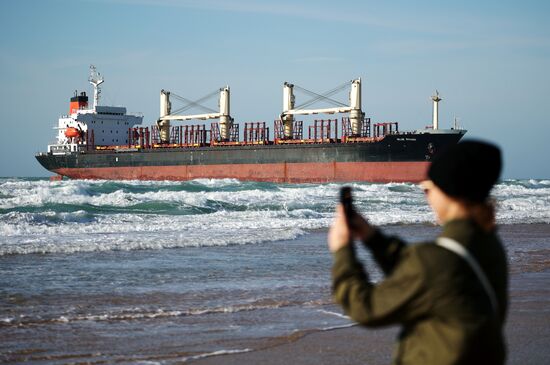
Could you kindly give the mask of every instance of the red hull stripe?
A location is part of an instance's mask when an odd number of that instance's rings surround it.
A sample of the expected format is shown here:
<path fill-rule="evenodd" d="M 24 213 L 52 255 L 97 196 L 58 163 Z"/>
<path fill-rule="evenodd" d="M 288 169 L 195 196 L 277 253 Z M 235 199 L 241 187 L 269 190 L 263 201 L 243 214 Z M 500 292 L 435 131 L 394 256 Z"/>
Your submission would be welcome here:
<path fill-rule="evenodd" d="M 153 166 L 123 167 L 85 168 L 61 168 L 53 171 L 58 174 L 77 179 L 137 180 L 188 180 L 200 178 L 233 178 L 241 180 L 298 183 L 342 182 L 350 181 L 389 182 L 418 182 L 425 179 L 429 162 L 328 162 L 326 163 L 290 163 L 256 164 L 199 165 Z"/>

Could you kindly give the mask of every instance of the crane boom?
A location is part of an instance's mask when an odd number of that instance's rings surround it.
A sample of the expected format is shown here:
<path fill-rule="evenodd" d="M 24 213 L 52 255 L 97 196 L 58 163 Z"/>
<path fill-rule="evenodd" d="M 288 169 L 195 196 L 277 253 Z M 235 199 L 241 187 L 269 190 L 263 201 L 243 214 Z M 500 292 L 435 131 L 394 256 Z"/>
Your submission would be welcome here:
<path fill-rule="evenodd" d="M 286 115 L 300 115 L 323 114 L 346 113 L 347 113 L 354 109 L 350 107 L 335 107 L 331 108 L 311 109 L 292 109 L 285 112 L 283 113 Z"/>
<path fill-rule="evenodd" d="M 166 120 L 179 120 L 184 121 L 196 119 L 201 120 L 215 119 L 219 118 L 224 114 L 218 113 L 205 113 L 207 114 L 186 115 L 172 115 L 164 116 L 159 119 Z"/>

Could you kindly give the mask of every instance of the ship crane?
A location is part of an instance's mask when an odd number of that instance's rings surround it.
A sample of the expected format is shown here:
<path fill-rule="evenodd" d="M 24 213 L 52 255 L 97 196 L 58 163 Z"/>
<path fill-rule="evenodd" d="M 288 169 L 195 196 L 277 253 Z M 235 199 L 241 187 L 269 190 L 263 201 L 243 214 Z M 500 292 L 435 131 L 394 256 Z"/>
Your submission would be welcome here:
<path fill-rule="evenodd" d="M 294 115 L 307 115 L 325 113 L 323 114 L 349 113 L 349 118 L 353 135 L 359 135 L 361 130 L 364 114 L 361 108 L 361 79 L 358 78 L 328 91 L 323 94 L 319 94 L 290 83 L 285 82 L 283 88 L 283 111 L 281 115 L 281 120 L 283 121 L 285 138 L 292 138 L 293 130 Z M 331 98 L 330 97 L 348 86 L 351 82 L 351 90 L 349 96 L 349 105 L 342 103 Z M 294 90 L 295 88 L 313 97 L 312 99 L 296 107 L 295 102 Z M 303 109 L 319 101 L 326 101 L 336 105 L 335 107 L 314 109 Z"/>
<path fill-rule="evenodd" d="M 229 86 L 225 86 L 214 92 L 194 101 L 185 98 L 165 90 L 161 90 L 160 95 L 160 116 L 157 122 L 159 129 L 161 142 L 166 143 L 169 141 L 170 120 L 179 120 L 184 121 L 197 119 L 200 120 L 219 119 L 220 131 L 220 136 L 222 140 L 229 140 L 231 128 L 233 124 L 233 119 L 230 115 L 230 90 Z M 205 100 L 209 99 L 218 94 L 219 92 L 219 111 L 207 107 L 201 104 Z M 186 105 L 174 111 L 171 110 L 171 97 L 176 99 L 186 104 Z M 193 114 L 185 115 L 179 114 L 192 108 L 198 108 L 203 110 L 207 113 L 199 114 Z"/>

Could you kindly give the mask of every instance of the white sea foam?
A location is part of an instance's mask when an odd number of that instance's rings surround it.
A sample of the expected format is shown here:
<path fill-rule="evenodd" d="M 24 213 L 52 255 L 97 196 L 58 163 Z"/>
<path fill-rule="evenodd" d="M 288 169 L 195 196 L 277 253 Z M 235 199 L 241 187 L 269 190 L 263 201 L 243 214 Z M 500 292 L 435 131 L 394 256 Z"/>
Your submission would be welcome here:
<path fill-rule="evenodd" d="M 180 358 L 182 362 L 186 362 L 214 356 L 226 355 L 244 353 L 253 351 L 252 349 L 246 348 L 244 349 L 233 349 L 227 350 L 225 349 L 219 350 L 212 352 L 200 354 L 192 356 Z"/>
<path fill-rule="evenodd" d="M 241 182 L 233 179 L 201 179 L 188 182 L 98 181 L 75 180 L 55 182 L 43 180 L 0 179 L 0 235 L 4 238 L 0 244 L 0 254 L 46 253 L 149 249 L 250 244 L 297 238 L 308 230 L 328 227 L 333 219 L 334 206 L 341 184 L 312 184 L 296 185 Z M 355 206 L 375 224 L 421 224 L 434 222 L 434 217 L 420 189 L 414 184 L 398 183 L 380 184 L 354 183 Z M 496 186 L 493 193 L 498 203 L 497 221 L 502 224 L 529 223 L 550 223 L 550 180 L 510 180 Z"/>
<path fill-rule="evenodd" d="M 14 318 L 10 317 L 6 317 L 4 318 L 0 318 L 0 323 L 9 324 L 11 324 L 14 320 Z"/>
<path fill-rule="evenodd" d="M 7 222 L 0 220 L 0 231 L 6 237 L 5 242 L 0 243 L 0 254 L 27 253 L 71 252 L 115 250 L 156 249 L 168 248 L 231 245 L 257 243 L 274 240 L 294 239 L 303 234 L 305 228 L 318 228 L 328 224 L 321 219 L 311 226 L 307 218 L 301 219 L 291 215 L 272 211 L 257 212 L 253 211 L 235 212 L 220 211 L 211 214 L 201 215 L 174 216 L 134 214 L 98 215 L 93 221 L 81 224 L 69 222 L 57 224 L 28 223 L 38 220 L 35 213 L 8 213 Z M 60 214 L 47 211 L 45 215 L 54 216 Z"/>
<path fill-rule="evenodd" d="M 319 309 L 318 312 L 326 314 L 333 316 L 340 317 L 338 318 L 350 319 L 350 317 L 341 313 L 329 311 L 321 309 Z"/>
<path fill-rule="evenodd" d="M 297 305 L 300 303 L 291 303 L 287 301 L 280 301 L 270 304 L 238 304 L 225 306 L 215 307 L 194 308 L 177 310 L 167 310 L 160 308 L 154 311 L 138 308 L 94 314 L 65 314 L 55 317 L 50 318 L 34 317 L 8 317 L 0 318 L 0 325 L 11 326 L 25 326 L 39 324 L 44 324 L 69 323 L 85 321 L 101 322 L 124 321 L 135 321 L 147 319 L 153 319 L 194 316 L 198 316 L 214 314 L 228 314 L 261 310 L 271 310 L 289 306 L 293 304 Z"/>
<path fill-rule="evenodd" d="M 498 221 L 505 224 L 524 223 L 550 223 L 550 181 L 545 180 L 539 181 L 530 180 L 528 181 L 515 181 L 508 183 L 498 185 L 494 188 L 493 193 L 498 205 L 497 216 Z"/>
<path fill-rule="evenodd" d="M 334 326 L 324 327 L 317 330 L 324 331 L 331 331 L 337 329 L 349 328 L 352 327 L 360 325 L 357 323 L 351 323 L 347 324 L 339 325 Z"/>

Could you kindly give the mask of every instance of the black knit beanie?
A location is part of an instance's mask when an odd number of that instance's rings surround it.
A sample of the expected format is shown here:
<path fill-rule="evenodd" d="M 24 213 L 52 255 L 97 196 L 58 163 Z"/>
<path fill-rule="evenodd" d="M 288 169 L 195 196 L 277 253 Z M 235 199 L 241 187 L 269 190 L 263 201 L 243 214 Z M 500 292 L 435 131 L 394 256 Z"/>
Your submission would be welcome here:
<path fill-rule="evenodd" d="M 461 142 L 448 148 L 435 156 L 431 165 L 428 171 L 428 176 L 433 182 L 437 186 L 448 195 L 456 198 L 460 198 L 475 202 L 482 202 L 486 200 L 492 187 L 497 181 L 500 175 L 502 163 L 500 149 L 496 146 L 492 144 L 484 142 L 470 140 Z"/>

